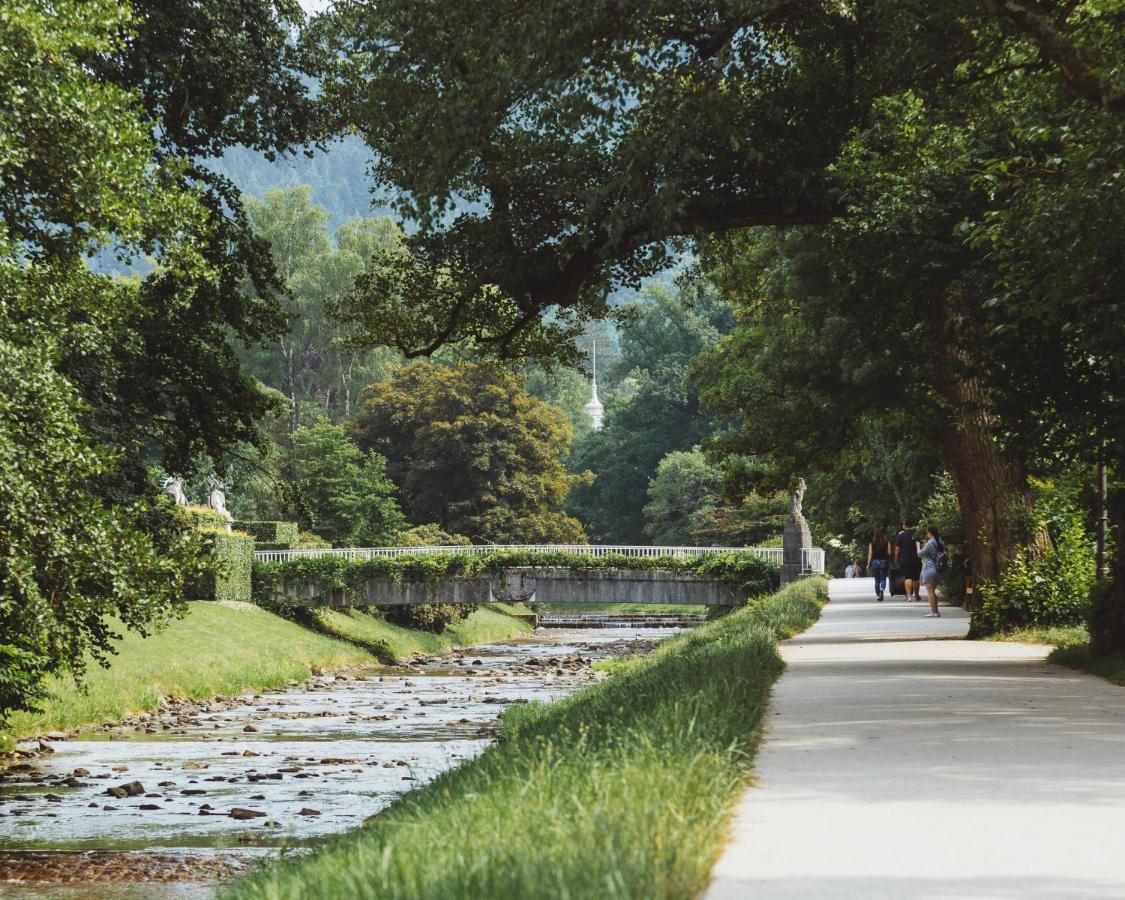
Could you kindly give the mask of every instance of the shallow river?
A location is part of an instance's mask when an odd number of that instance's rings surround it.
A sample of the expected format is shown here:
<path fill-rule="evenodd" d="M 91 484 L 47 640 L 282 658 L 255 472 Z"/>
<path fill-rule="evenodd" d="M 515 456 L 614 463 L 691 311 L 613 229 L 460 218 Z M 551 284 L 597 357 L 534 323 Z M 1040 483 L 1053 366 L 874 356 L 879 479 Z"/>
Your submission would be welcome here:
<path fill-rule="evenodd" d="M 316 677 L 308 684 L 285 691 L 169 707 L 157 714 L 55 743 L 56 751 L 0 772 L 0 897 L 152 898 L 209 897 L 217 879 L 287 852 L 300 852 L 327 836 L 352 828 L 408 790 L 485 749 L 505 705 L 561 697 L 598 678 L 589 665 L 594 659 L 645 651 L 674 630 L 617 628 L 580 630 L 542 630 L 526 641 L 475 648 L 459 656 L 422 660 L 403 667 Z"/>

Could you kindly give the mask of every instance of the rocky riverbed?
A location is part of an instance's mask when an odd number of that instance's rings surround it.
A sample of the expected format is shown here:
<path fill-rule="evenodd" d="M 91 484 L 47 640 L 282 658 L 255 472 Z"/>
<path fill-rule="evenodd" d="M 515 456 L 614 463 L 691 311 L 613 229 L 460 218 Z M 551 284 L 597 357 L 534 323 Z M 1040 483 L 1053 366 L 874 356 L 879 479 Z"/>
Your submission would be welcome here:
<path fill-rule="evenodd" d="M 602 677 L 591 665 L 599 658 L 645 652 L 671 631 L 617 629 L 608 631 L 542 631 L 524 642 L 478 648 L 464 655 L 439 658 L 418 657 L 402 667 L 315 675 L 308 683 L 270 694 L 249 694 L 202 703 L 167 701 L 159 711 L 77 734 L 50 734 L 22 747 L 30 754 L 0 770 L 0 897 L 206 897 L 217 881 L 286 852 L 301 852 L 325 837 L 355 826 L 403 793 L 481 751 L 495 733 L 505 706 L 562 696 Z"/>

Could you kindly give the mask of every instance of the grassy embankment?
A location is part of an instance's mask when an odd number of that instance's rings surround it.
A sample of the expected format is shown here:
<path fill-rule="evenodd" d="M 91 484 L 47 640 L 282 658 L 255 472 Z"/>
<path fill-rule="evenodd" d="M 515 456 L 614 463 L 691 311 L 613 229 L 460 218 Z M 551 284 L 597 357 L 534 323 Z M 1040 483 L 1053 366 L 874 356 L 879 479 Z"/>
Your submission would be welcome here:
<path fill-rule="evenodd" d="M 1048 661 L 1091 673 L 1125 686 L 1125 654 L 1103 657 L 1095 657 L 1090 648 L 1089 631 L 1084 625 L 1077 626 L 1035 627 L 1012 630 L 996 636 L 996 640 L 1052 645 L 1054 648 L 1048 657 Z"/>
<path fill-rule="evenodd" d="M 225 896 L 241 898 L 355 897 L 408 898 L 553 897 L 674 897 L 699 895 L 719 851 L 732 804 L 747 780 L 771 686 L 783 665 L 776 651 L 776 640 L 802 630 L 814 620 L 826 592 L 824 581 L 807 580 L 662 645 L 652 656 L 622 664 L 613 678 L 552 704 L 510 708 L 504 718 L 503 740 L 472 761 L 405 796 L 362 828 L 333 840 L 316 854 L 269 868 L 229 888 Z"/>
<path fill-rule="evenodd" d="M 406 658 L 416 652 L 435 653 L 454 645 L 469 645 L 513 637 L 529 630 L 529 625 L 499 609 L 478 609 L 469 619 L 439 635 L 403 629 L 366 613 L 325 612 L 327 630 L 336 630 L 346 641 L 314 631 L 255 606 L 235 603 L 189 602 L 186 616 L 146 639 L 130 633 L 121 642 L 108 670 L 91 663 L 84 692 L 65 677 L 52 680 L 52 697 L 39 713 L 14 713 L 0 737 L 0 747 L 16 739 L 50 730 L 63 730 L 119 719 L 130 713 L 157 710 L 162 695 L 201 700 L 236 694 L 247 689 L 272 689 L 306 679 L 313 669 L 328 670 L 361 664 L 374 664 L 385 658 Z"/>
<path fill-rule="evenodd" d="M 389 623 L 379 616 L 356 609 L 338 610 L 322 609 L 315 611 L 315 620 L 318 626 L 333 635 L 362 645 L 384 661 L 404 659 L 416 653 L 429 654 L 439 653 L 453 646 L 472 646 L 509 639 L 532 630 L 530 623 L 515 617 L 521 610 L 514 605 L 497 604 L 478 608 L 466 620 L 451 624 L 440 634 L 410 629 Z"/>

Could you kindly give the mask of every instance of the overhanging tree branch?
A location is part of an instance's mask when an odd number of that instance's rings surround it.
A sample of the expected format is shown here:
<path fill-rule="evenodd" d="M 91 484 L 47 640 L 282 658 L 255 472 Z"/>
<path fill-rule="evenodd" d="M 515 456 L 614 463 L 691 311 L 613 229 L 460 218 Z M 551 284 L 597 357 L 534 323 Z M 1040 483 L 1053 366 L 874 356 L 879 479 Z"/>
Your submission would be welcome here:
<path fill-rule="evenodd" d="M 1010 29 L 1035 41 L 1043 55 L 1057 66 L 1068 89 L 1077 95 L 1117 116 L 1125 116 L 1125 89 L 1099 74 L 1081 55 L 1065 33 L 1047 16 L 1030 8 L 1017 0 L 984 0 L 984 4 L 989 13 Z"/>

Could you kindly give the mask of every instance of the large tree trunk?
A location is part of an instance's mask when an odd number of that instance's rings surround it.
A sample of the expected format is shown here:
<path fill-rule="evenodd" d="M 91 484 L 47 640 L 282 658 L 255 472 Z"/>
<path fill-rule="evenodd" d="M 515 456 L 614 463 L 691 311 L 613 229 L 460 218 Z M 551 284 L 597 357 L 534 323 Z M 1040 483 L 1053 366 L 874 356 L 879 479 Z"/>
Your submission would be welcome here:
<path fill-rule="evenodd" d="M 937 389 L 943 400 L 945 416 L 941 426 L 943 456 L 958 499 L 966 539 L 971 579 L 974 585 L 998 577 L 1020 548 L 1046 545 L 1047 536 L 1031 526 L 1033 499 L 1022 463 L 999 443 L 996 437 L 997 420 L 991 406 L 987 384 L 975 371 L 967 354 L 957 337 L 965 323 L 947 307 L 939 313 L 941 340 L 934 360 Z M 965 608 L 974 609 L 979 603 L 978 591 L 965 596 Z"/>
<path fill-rule="evenodd" d="M 1091 636 L 1094 651 L 1099 654 L 1125 653 L 1125 488 L 1117 487 L 1109 493 L 1108 504 L 1111 524 L 1114 531 L 1114 559 L 1110 575 L 1111 579 L 1107 594 L 1100 598 L 1100 606 L 1095 615 L 1093 632 Z"/>

